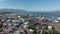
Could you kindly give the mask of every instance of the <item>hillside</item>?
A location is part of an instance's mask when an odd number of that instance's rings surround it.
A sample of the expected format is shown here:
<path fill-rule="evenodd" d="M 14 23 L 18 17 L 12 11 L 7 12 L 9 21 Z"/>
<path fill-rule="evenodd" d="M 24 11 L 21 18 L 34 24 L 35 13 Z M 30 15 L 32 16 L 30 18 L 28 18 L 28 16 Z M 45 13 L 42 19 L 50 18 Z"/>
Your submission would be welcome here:
<path fill-rule="evenodd" d="M 26 10 L 18 9 L 0 9 L 0 14 L 9 13 L 18 13 L 16 12 L 21 13 L 27 13 L 27 11 Z"/>
<path fill-rule="evenodd" d="M 52 11 L 52 13 L 60 14 L 60 10 L 56 10 L 58 11 Z"/>
<path fill-rule="evenodd" d="M 0 14 L 8 14 L 13 12 L 0 12 Z"/>

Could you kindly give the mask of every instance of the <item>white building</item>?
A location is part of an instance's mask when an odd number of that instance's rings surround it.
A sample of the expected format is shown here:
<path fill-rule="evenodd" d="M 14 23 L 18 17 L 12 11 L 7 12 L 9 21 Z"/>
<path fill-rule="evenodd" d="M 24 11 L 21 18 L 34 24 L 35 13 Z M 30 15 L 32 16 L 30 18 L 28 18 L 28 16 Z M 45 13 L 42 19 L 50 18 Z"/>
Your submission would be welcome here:
<path fill-rule="evenodd" d="M 56 20 L 53 22 L 57 23 L 60 22 Z"/>
<path fill-rule="evenodd" d="M 52 30 L 52 26 L 48 26 L 48 29 L 51 30 Z"/>

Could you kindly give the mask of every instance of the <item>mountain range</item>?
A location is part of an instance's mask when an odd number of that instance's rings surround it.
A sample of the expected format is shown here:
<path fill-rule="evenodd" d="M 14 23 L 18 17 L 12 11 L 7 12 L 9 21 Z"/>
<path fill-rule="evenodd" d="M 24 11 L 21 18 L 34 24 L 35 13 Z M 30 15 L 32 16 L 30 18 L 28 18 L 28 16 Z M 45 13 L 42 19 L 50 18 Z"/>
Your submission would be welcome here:
<path fill-rule="evenodd" d="M 0 9 L 0 12 L 9 12 L 18 13 L 16 12 L 20 13 L 24 13 L 35 12 L 33 11 L 29 11 L 21 9 Z M 51 11 L 51 13 L 55 13 L 60 14 L 60 10 L 56 10 L 58 11 Z M 43 11 L 34 11 L 37 12 L 43 12 Z M 45 12 L 47 11 L 44 11 L 44 13 Z"/>

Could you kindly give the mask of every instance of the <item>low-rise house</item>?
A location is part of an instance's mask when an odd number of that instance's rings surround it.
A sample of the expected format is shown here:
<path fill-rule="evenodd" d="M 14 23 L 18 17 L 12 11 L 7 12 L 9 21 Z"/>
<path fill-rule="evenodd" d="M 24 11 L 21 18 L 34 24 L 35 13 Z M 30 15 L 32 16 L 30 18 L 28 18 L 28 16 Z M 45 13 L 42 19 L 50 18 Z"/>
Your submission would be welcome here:
<path fill-rule="evenodd" d="M 28 30 L 31 32 L 34 32 L 34 30 L 32 29 Z"/>
<path fill-rule="evenodd" d="M 57 17 L 58 20 L 60 20 L 60 17 Z"/>
<path fill-rule="evenodd" d="M 48 26 L 48 29 L 51 30 L 52 30 L 53 27 L 52 26 Z"/>
<path fill-rule="evenodd" d="M 42 24 L 42 29 L 47 29 L 48 27 L 48 25 L 46 24 Z"/>
<path fill-rule="evenodd" d="M 33 34 L 34 30 L 30 29 L 28 32 L 28 34 Z"/>
<path fill-rule="evenodd" d="M 21 16 L 18 16 L 18 18 L 21 18 Z"/>
<path fill-rule="evenodd" d="M 29 27 L 30 26 L 26 24 L 22 26 L 24 27 L 25 28 Z"/>
<path fill-rule="evenodd" d="M 41 26 L 38 25 L 37 27 L 36 25 L 36 29 L 41 29 Z"/>
<path fill-rule="evenodd" d="M 2 22 L 6 20 L 4 19 L 2 19 Z"/>
<path fill-rule="evenodd" d="M 1 32 L 0 33 L 1 34 L 5 34 L 5 32 L 3 31 Z"/>
<path fill-rule="evenodd" d="M 26 22 L 24 24 L 26 25 L 30 22 Z"/>
<path fill-rule="evenodd" d="M 57 23 L 60 22 L 56 20 L 53 22 Z"/>
<path fill-rule="evenodd" d="M 10 21 L 8 24 L 8 26 L 12 26 L 13 25 Z"/>
<path fill-rule="evenodd" d="M 28 34 L 34 34 L 32 32 L 28 31 Z"/>
<path fill-rule="evenodd" d="M 19 22 L 12 22 L 13 26 L 16 26 L 17 27 L 23 23 Z"/>
<path fill-rule="evenodd" d="M 14 34 L 20 34 L 20 31 L 18 29 L 15 33 L 14 31 Z"/>
<path fill-rule="evenodd" d="M 44 17 L 40 18 L 42 17 L 38 17 L 34 20 L 41 21 L 43 21 L 45 18 Z"/>
<path fill-rule="evenodd" d="M 25 28 L 24 27 L 20 27 L 20 28 L 17 29 L 19 30 L 25 30 Z"/>
<path fill-rule="evenodd" d="M 20 31 L 20 34 L 24 34 L 25 32 L 24 33 L 25 28 L 24 27 L 20 27 L 18 30 Z"/>
<path fill-rule="evenodd" d="M 26 19 L 20 18 L 20 19 L 23 23 L 25 20 Z"/>
<path fill-rule="evenodd" d="M 5 22 L 1 25 L 6 26 L 7 26 L 7 22 Z"/>
<path fill-rule="evenodd" d="M 19 20 L 12 20 L 12 22 L 17 22 Z"/>
<path fill-rule="evenodd" d="M 9 22 L 12 20 L 10 19 L 6 20 Z"/>

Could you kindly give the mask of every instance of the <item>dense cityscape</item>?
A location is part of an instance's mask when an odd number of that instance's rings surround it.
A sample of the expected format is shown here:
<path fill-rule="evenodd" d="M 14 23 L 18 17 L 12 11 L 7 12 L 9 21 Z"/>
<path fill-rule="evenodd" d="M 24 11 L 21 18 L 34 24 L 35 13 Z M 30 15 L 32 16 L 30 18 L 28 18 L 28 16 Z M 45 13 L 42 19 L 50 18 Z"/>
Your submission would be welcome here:
<path fill-rule="evenodd" d="M 60 34 L 60 0 L 0 0 L 0 34 Z"/>
<path fill-rule="evenodd" d="M 12 14 L 1 14 L 0 17 L 0 34 L 59 34 L 60 31 L 56 30 L 57 25 L 55 28 L 55 24 L 59 24 L 60 20 L 60 18 L 53 19 L 56 17 L 52 18 L 54 17 L 49 17 L 49 19 L 47 19 L 48 17 L 47 16 L 35 15 L 30 15 L 32 14 L 28 15 L 24 15 L 14 14 L 10 13 Z"/>

